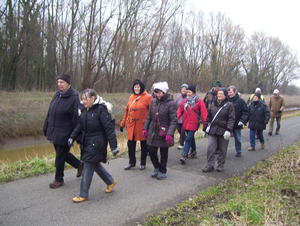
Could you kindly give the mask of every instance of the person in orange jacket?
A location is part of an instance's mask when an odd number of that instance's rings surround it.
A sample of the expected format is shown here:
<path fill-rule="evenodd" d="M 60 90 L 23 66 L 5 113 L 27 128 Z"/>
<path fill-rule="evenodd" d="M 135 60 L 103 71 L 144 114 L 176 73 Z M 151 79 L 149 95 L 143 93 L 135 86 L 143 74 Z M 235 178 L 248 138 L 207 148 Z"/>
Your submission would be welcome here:
<path fill-rule="evenodd" d="M 140 140 L 141 148 L 141 157 L 140 170 L 144 170 L 146 165 L 147 151 L 146 139 L 142 133 L 144 124 L 146 120 L 149 109 L 153 98 L 145 89 L 144 83 L 137 79 L 133 83 L 132 89 L 133 93 L 129 98 L 123 119 L 120 125 L 120 131 L 123 132 L 125 126 L 127 126 L 128 151 L 129 155 L 129 164 L 124 167 L 125 170 L 128 170 L 136 166 L 136 158 L 135 154 L 136 150 L 136 142 Z"/>

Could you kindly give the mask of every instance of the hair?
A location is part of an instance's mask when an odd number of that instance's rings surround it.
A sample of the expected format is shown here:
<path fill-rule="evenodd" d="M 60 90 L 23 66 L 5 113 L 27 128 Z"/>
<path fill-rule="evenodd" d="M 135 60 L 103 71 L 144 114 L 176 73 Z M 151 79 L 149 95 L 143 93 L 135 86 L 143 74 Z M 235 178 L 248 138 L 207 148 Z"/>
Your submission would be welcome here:
<path fill-rule="evenodd" d="M 89 89 L 85 89 L 82 93 L 81 96 L 84 95 L 88 98 L 96 97 L 94 98 L 97 99 L 97 94 L 93 89 L 87 88 Z"/>
<path fill-rule="evenodd" d="M 227 89 L 227 91 L 230 91 L 232 89 L 235 93 L 236 91 L 236 87 L 234 86 L 229 86 Z"/>

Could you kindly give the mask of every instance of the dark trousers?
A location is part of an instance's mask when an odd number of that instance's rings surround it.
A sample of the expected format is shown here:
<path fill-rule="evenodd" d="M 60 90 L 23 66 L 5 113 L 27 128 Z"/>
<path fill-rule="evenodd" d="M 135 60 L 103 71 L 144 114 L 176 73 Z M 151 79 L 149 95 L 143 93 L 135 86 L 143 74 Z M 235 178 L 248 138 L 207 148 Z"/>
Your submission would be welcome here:
<path fill-rule="evenodd" d="M 182 146 L 184 146 L 184 143 L 186 139 L 186 133 L 182 126 L 184 124 L 179 124 L 178 122 L 177 127 L 177 131 L 178 131 L 180 135 L 179 144 Z"/>
<path fill-rule="evenodd" d="M 157 147 L 149 146 L 148 145 L 148 149 L 152 163 L 154 167 L 154 168 L 158 168 L 160 173 L 165 173 L 167 172 L 167 168 L 168 152 L 168 147 L 160 147 L 160 156 L 161 158 L 159 163 L 158 156 L 158 149 Z"/>
<path fill-rule="evenodd" d="M 64 170 L 65 162 L 66 162 L 75 168 L 78 168 L 80 165 L 80 160 L 77 159 L 74 155 L 69 152 L 70 148 L 70 147 L 67 146 L 54 144 L 54 146 L 56 153 L 55 165 L 56 169 L 55 178 L 56 181 L 62 182 L 64 181 L 63 176 L 64 178 Z"/>
<path fill-rule="evenodd" d="M 128 140 L 128 144 L 129 160 L 129 164 L 134 165 L 136 165 L 136 155 L 135 157 L 136 149 L 136 145 L 137 141 L 133 140 Z M 140 141 L 141 147 L 141 161 L 140 165 L 144 165 L 145 167 L 146 163 L 147 153 L 147 149 L 146 140 L 144 141 Z"/>

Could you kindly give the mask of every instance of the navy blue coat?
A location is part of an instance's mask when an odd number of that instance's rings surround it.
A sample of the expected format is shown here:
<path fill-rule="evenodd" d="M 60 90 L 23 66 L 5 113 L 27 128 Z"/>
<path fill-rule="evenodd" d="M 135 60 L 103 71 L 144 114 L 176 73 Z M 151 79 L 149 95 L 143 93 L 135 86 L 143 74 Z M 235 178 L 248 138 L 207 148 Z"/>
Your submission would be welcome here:
<path fill-rule="evenodd" d="M 250 116 L 249 114 L 249 123 L 248 127 L 251 129 L 259 130 L 263 130 L 266 129 L 266 125 L 268 122 L 270 118 L 270 113 L 267 105 L 261 100 L 260 99 L 257 105 L 255 105 L 253 101 L 249 107 Z"/>
<path fill-rule="evenodd" d="M 117 148 L 117 141 L 115 131 L 115 124 L 114 120 L 109 113 L 105 104 L 94 103 L 94 105 L 90 109 L 86 109 L 81 103 L 79 108 L 81 111 L 80 120 L 76 127 L 70 136 L 74 140 L 81 135 L 81 140 L 80 144 L 81 148 L 81 160 L 89 162 L 106 162 L 107 156 L 107 146 L 109 141 L 111 149 Z"/>
<path fill-rule="evenodd" d="M 67 146 L 68 144 L 68 139 L 70 135 L 79 121 L 78 108 L 80 103 L 79 96 L 71 86 L 65 93 L 60 92 L 62 91 L 57 91 L 54 96 L 50 104 L 47 116 L 44 123 L 43 128 L 44 134 L 50 142 L 58 145 L 62 145 Z"/>

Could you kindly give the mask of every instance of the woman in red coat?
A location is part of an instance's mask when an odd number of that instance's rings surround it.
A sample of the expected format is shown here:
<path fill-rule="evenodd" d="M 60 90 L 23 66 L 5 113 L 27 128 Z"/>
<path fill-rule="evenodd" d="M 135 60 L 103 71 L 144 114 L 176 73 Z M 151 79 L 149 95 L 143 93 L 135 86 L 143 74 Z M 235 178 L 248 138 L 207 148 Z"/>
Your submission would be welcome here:
<path fill-rule="evenodd" d="M 204 103 L 202 99 L 197 96 L 195 89 L 195 87 L 196 86 L 192 85 L 187 88 L 187 99 L 184 100 L 180 106 L 177 112 L 177 119 L 179 119 L 183 114 L 183 128 L 186 132 L 187 133 L 185 145 L 183 150 L 181 159 L 180 160 L 182 164 L 184 164 L 190 149 L 191 147 L 191 152 L 189 157 L 194 158 L 198 157 L 197 156 L 196 151 L 196 147 L 194 135 L 195 133 L 198 129 L 198 123 L 200 115 L 201 115 L 202 120 L 203 124 L 206 120 L 207 115 L 207 111 Z"/>
<path fill-rule="evenodd" d="M 126 121 L 128 122 L 127 127 L 128 150 L 129 154 L 129 164 L 123 168 L 127 170 L 131 169 L 131 167 L 135 167 L 136 163 L 135 150 L 136 152 L 136 142 L 140 140 L 141 148 L 141 157 L 140 170 L 144 170 L 146 165 L 147 151 L 146 139 L 142 133 L 144 124 L 146 120 L 149 109 L 153 98 L 149 95 L 145 89 L 145 85 L 139 80 L 137 78 L 134 82 L 132 89 L 133 93 L 130 97 L 126 107 L 125 114 L 121 123 L 120 127 L 120 131 L 123 132 L 123 128 L 125 127 Z"/>

